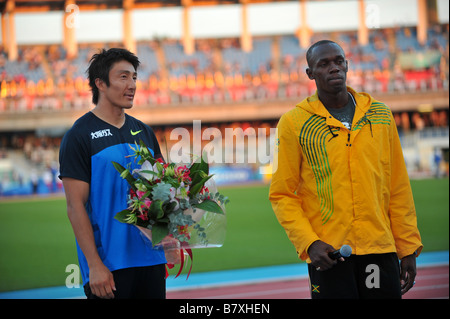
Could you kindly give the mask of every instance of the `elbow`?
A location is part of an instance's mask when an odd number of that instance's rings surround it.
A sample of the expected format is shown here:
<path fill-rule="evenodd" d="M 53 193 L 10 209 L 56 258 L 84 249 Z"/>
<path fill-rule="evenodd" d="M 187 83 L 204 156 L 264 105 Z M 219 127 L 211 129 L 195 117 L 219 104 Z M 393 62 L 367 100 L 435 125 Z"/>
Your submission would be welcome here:
<path fill-rule="evenodd" d="M 75 221 L 80 214 L 81 212 L 85 212 L 85 205 L 82 203 L 74 203 L 71 201 L 67 201 L 67 214 L 68 218 L 72 224 Z"/>
<path fill-rule="evenodd" d="M 75 219 L 76 214 L 76 210 L 75 207 L 68 202 L 67 205 L 67 211 L 66 209 L 67 216 L 70 222 L 73 223 Z"/>

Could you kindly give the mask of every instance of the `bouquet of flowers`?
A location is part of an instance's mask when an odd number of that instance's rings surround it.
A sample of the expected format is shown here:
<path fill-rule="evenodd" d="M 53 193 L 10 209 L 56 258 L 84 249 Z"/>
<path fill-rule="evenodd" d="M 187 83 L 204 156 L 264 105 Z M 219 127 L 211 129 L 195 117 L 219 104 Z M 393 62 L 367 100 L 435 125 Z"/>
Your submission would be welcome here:
<path fill-rule="evenodd" d="M 130 185 L 130 189 L 127 199 L 128 208 L 116 214 L 115 218 L 121 222 L 137 226 L 143 235 L 151 241 L 153 247 L 160 247 L 164 249 L 169 269 L 175 264 L 181 264 L 177 277 L 181 274 L 184 264 L 185 253 L 193 259 L 191 248 L 214 247 L 221 247 L 224 240 L 226 219 L 225 214 L 225 205 L 229 200 L 217 191 L 214 181 L 209 173 L 209 165 L 202 158 L 187 165 L 171 163 L 166 163 L 161 159 L 155 159 L 142 140 L 134 146 L 130 146 L 134 153 L 129 156 L 134 157 L 140 167 L 131 171 L 129 167 L 125 168 L 117 162 L 113 162 L 114 167 Z"/>

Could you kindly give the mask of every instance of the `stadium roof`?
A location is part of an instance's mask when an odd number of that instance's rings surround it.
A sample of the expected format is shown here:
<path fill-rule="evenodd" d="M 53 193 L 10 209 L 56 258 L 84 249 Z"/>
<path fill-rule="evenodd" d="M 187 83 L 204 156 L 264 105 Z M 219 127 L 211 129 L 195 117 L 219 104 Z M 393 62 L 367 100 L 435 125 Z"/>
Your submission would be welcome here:
<path fill-rule="evenodd" d="M 229 4 L 250 3 L 264 3 L 277 2 L 298 1 L 300 0 L 130 0 L 75 0 L 74 3 L 82 10 L 116 9 L 124 7 L 124 2 L 131 1 L 133 8 L 169 7 L 178 6 L 189 4 L 194 6 L 215 5 Z M 11 0 L 14 4 L 14 12 L 57 11 L 64 10 L 67 0 Z M 8 0 L 0 2 L 0 12 L 4 12 L 7 6 Z"/>

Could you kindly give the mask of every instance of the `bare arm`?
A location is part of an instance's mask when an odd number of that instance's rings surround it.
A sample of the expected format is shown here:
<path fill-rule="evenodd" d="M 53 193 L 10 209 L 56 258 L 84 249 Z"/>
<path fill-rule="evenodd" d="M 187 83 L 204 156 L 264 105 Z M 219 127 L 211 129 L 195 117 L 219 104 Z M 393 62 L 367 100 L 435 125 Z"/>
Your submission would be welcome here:
<path fill-rule="evenodd" d="M 85 207 L 89 194 L 89 184 L 83 181 L 66 177 L 62 179 L 65 191 L 67 204 L 67 213 L 73 229 L 77 241 L 87 261 L 89 269 L 89 284 L 93 294 L 101 298 L 114 298 L 115 285 L 112 274 L 104 264 L 98 254 L 94 238 L 93 230 L 87 213 Z"/>

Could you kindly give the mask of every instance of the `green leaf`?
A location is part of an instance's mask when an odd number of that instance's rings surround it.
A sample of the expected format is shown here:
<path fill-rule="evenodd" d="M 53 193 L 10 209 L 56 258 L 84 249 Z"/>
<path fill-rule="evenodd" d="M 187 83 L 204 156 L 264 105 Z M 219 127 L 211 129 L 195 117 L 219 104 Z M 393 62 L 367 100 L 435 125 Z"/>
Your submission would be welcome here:
<path fill-rule="evenodd" d="M 167 201 L 163 203 L 162 207 L 163 211 L 170 212 L 168 213 L 172 212 L 177 204 L 177 201 L 175 200 L 170 200 L 172 201 Z"/>
<path fill-rule="evenodd" d="M 190 172 L 190 176 L 192 180 L 192 184 L 194 185 L 198 183 L 203 178 L 209 174 L 209 164 L 203 160 L 203 155 L 200 159 L 200 162 L 197 161 L 191 164 L 189 168 Z"/>
<path fill-rule="evenodd" d="M 191 215 L 188 215 L 184 214 L 182 210 L 178 210 L 172 213 L 168 216 L 171 224 L 171 226 L 184 226 L 188 225 L 189 226 L 193 224 L 194 222 Z"/>
<path fill-rule="evenodd" d="M 165 222 L 166 224 L 169 223 L 170 219 L 167 217 L 162 218 L 158 219 L 158 223 L 159 222 L 164 224 Z"/>
<path fill-rule="evenodd" d="M 149 211 L 149 213 L 153 220 L 154 219 L 159 219 L 163 217 L 164 216 L 164 212 L 162 206 L 163 202 L 160 200 L 154 200 L 150 206 Z"/>
<path fill-rule="evenodd" d="M 112 163 L 116 170 L 121 174 L 126 170 L 123 166 L 116 162 L 112 161 Z"/>
<path fill-rule="evenodd" d="M 209 176 L 206 173 L 201 170 L 197 170 L 193 172 L 192 171 L 190 176 L 192 180 L 192 185 L 195 185 L 201 182 L 201 180 L 207 176 Z"/>
<path fill-rule="evenodd" d="M 136 190 L 135 184 L 136 180 L 132 175 L 129 170 L 123 167 L 123 166 L 116 162 L 112 161 L 112 163 L 115 168 L 120 174 L 122 178 L 126 179 L 130 186 L 135 190 Z"/>
<path fill-rule="evenodd" d="M 127 220 L 129 220 L 128 215 L 130 214 L 130 210 L 129 212 L 128 208 L 117 213 L 114 218 L 120 222 L 125 223 L 127 223 Z"/>
<path fill-rule="evenodd" d="M 200 162 L 197 161 L 192 164 L 189 169 L 192 171 L 196 171 L 198 170 L 203 171 L 207 176 L 209 173 L 209 164 L 203 160 L 203 156 L 200 157 Z"/>
<path fill-rule="evenodd" d="M 168 229 L 167 224 L 161 224 L 157 223 L 152 226 L 152 242 L 153 246 L 154 246 L 160 243 L 163 239 L 165 237 L 169 234 L 169 230 Z"/>
<path fill-rule="evenodd" d="M 143 140 L 141 138 L 140 141 L 140 154 L 142 158 L 143 159 L 148 160 L 153 166 L 156 161 L 152 155 L 150 151 Z"/>
<path fill-rule="evenodd" d="M 138 173 L 145 173 L 150 174 L 155 176 L 159 176 L 158 175 L 156 172 L 148 170 L 143 170 Z"/>
<path fill-rule="evenodd" d="M 170 184 L 160 183 L 159 183 L 152 189 L 153 200 L 160 200 L 164 202 L 164 201 L 169 200 L 170 190 L 171 186 Z"/>
<path fill-rule="evenodd" d="M 195 185 L 194 182 L 190 189 L 190 195 L 191 197 L 196 195 L 202 188 L 207 180 L 214 176 L 212 175 L 202 178 L 199 182 L 198 181 Z"/>
<path fill-rule="evenodd" d="M 195 208 L 200 209 L 211 212 L 219 214 L 224 214 L 224 213 L 222 209 L 215 201 L 209 200 L 208 199 L 196 205 L 195 204 Z"/>

